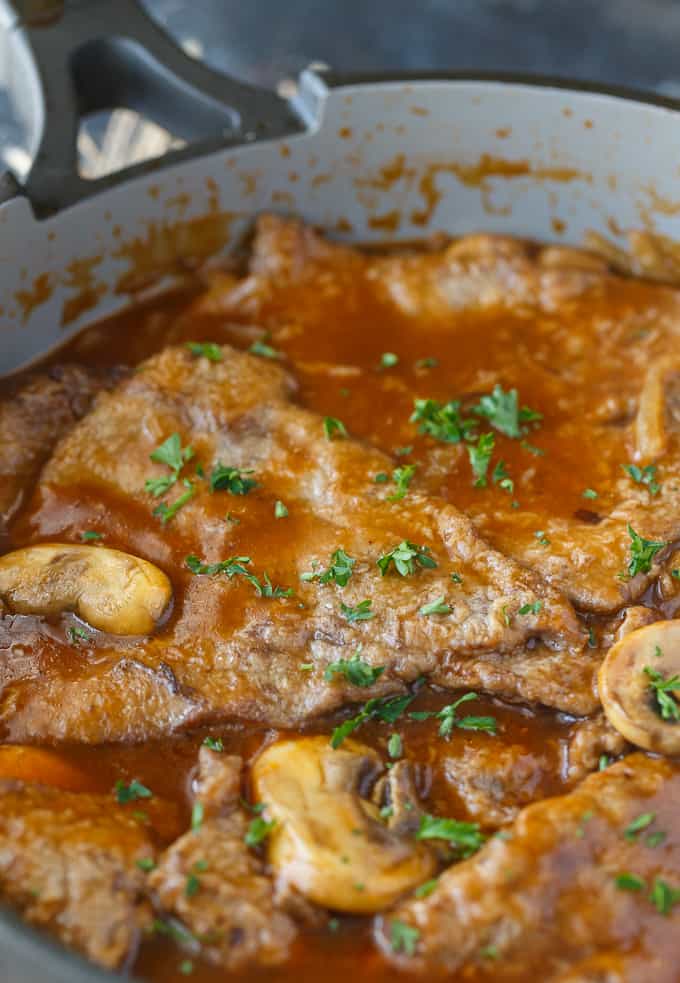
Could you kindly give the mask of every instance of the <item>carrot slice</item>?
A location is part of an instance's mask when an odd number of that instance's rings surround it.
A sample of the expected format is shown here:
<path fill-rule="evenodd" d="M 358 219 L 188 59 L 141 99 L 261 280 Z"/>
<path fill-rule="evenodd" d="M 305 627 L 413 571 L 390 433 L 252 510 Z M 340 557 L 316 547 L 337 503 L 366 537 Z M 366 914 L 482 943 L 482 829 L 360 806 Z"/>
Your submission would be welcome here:
<path fill-rule="evenodd" d="M 0 745 L 0 779 L 13 779 L 53 786 L 72 791 L 86 791 L 91 783 L 85 773 L 56 752 L 35 747 L 18 745 Z"/>

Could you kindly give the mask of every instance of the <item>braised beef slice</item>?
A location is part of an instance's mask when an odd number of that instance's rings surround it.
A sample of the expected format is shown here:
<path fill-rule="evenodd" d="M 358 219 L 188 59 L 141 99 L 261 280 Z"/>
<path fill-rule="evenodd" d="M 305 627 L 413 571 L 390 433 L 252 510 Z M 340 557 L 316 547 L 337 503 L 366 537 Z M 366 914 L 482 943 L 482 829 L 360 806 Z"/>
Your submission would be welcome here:
<path fill-rule="evenodd" d="M 0 783 L 0 900 L 19 911 L 29 923 L 49 931 L 65 944 L 106 967 L 121 968 L 133 958 L 142 932 L 151 925 L 151 909 L 145 897 L 145 876 L 136 861 L 153 860 L 156 850 L 144 826 L 109 796 L 83 794 L 3 779 Z"/>
<path fill-rule="evenodd" d="M 265 874 L 263 861 L 245 844 L 245 836 L 255 813 L 248 813 L 240 801 L 241 759 L 202 747 L 200 754 L 195 802 L 202 811 L 193 828 L 166 850 L 150 877 L 150 885 L 162 911 L 181 921 L 188 933 L 190 945 L 200 944 L 202 957 L 228 970 L 235 970 L 250 965 L 273 966 L 286 961 L 297 932 L 294 922 L 276 903 L 273 883 Z"/>
<path fill-rule="evenodd" d="M 528 806 L 501 837 L 492 837 L 476 855 L 446 871 L 428 898 L 407 900 L 377 922 L 376 938 L 386 957 L 405 970 L 430 978 L 474 966 L 498 980 L 606 980 L 610 983 L 643 983 L 652 979 L 662 983 L 673 983 L 677 975 L 677 935 L 680 924 L 680 905 L 661 901 L 680 886 L 680 847 L 676 819 L 680 801 L 680 770 L 673 763 L 636 754 L 587 779 L 572 793 Z M 394 923 L 416 929 L 413 956 L 394 942 Z M 635 833 L 627 829 L 640 816 L 648 825 Z"/>
<path fill-rule="evenodd" d="M 236 285 L 217 276 L 211 289 L 196 301 L 196 313 L 261 324 L 277 336 L 309 339 L 325 331 L 330 318 L 383 317 L 393 328 L 397 339 L 437 324 L 439 344 L 460 345 L 467 325 L 474 324 L 475 343 L 461 358 L 463 389 L 452 388 L 444 399 L 460 399 L 514 383 L 529 403 L 539 390 L 545 419 L 528 440 L 550 448 L 540 460 L 496 432 L 497 453 L 509 463 L 521 509 L 511 509 L 512 496 L 499 496 L 492 508 L 484 494 L 463 496 L 462 505 L 490 544 L 533 569 L 584 608 L 609 613 L 638 598 L 671 555 L 660 553 L 650 571 L 628 581 L 624 575 L 630 558 L 629 523 L 648 540 L 674 542 L 680 538 L 676 488 L 680 482 L 680 429 L 677 421 L 678 361 L 675 352 L 680 328 L 680 293 L 672 288 L 627 280 L 613 274 L 599 257 L 565 247 L 539 248 L 518 240 L 488 235 L 467 236 L 439 250 L 377 255 L 329 242 L 299 221 L 264 214 L 257 222 L 249 277 Z M 430 395 L 431 377 L 401 374 L 390 395 L 404 426 L 387 444 L 369 409 L 359 421 L 360 433 L 386 450 L 413 442 L 416 427 L 408 421 L 414 398 Z M 455 481 L 454 448 L 429 439 L 418 445 L 418 481 L 437 492 L 448 481 L 451 501 L 461 502 L 460 478 Z M 664 453 L 655 491 L 623 470 L 624 463 L 652 464 Z M 488 334 L 492 315 L 498 323 L 531 324 L 530 333 L 515 341 L 511 326 L 495 345 Z M 590 510 L 581 495 L 588 481 L 577 486 L 585 461 L 598 495 Z M 561 513 L 554 503 L 573 474 L 576 479 L 572 505 Z M 545 492 L 547 469 L 554 492 Z"/>
<path fill-rule="evenodd" d="M 32 658 L 23 644 L 17 674 L 2 697 L 2 721 L 13 741 L 52 738 L 92 741 L 142 739 L 208 720 L 248 718 L 288 727 L 347 703 L 397 691 L 422 676 L 449 688 L 474 683 L 516 699 L 535 700 L 577 713 L 589 713 L 596 704 L 593 681 L 596 665 L 569 602 L 533 574 L 489 547 L 461 511 L 439 499 L 413 493 L 397 504 L 389 503 L 374 476 L 390 465 L 383 453 L 350 439 L 327 439 L 322 418 L 290 402 L 291 380 L 278 365 L 224 347 L 222 362 L 196 359 L 184 349 L 169 349 L 145 363 L 112 393 L 102 395 L 93 411 L 59 444 L 40 481 L 26 525 L 45 537 L 71 540 L 90 527 L 102 496 L 107 500 L 109 526 L 121 549 L 147 557 L 171 575 L 176 591 L 174 617 L 153 639 L 97 645 L 96 660 L 75 662 L 72 649 L 39 678 L 32 678 Z M 144 491 L 146 478 L 169 470 L 148 460 L 152 450 L 175 431 L 193 447 L 207 477 L 218 462 L 253 471 L 259 486 L 242 496 L 210 491 L 208 482 L 187 469 L 196 493 L 166 526 L 150 515 L 158 501 Z M 273 585 L 296 590 L 293 598 L 262 597 L 242 573 L 191 576 L 184 563 L 189 553 L 210 564 L 237 555 L 252 558 L 245 566 L 264 586 L 266 570 Z M 323 678 L 328 663 L 351 656 L 362 643 L 362 659 L 386 669 L 371 688 L 357 689 L 343 677 Z M 405 540 L 427 547 L 437 569 L 414 565 L 412 574 L 401 576 L 392 568 L 382 577 L 376 560 Z M 345 587 L 300 576 L 323 571 L 339 546 L 357 561 Z M 420 616 L 419 608 L 444 595 L 452 611 L 444 617 Z M 345 612 L 369 598 L 372 620 L 349 622 Z M 287 502 L 289 518 L 274 525 L 272 518 L 276 499 Z M 238 507 L 242 518 L 238 525 L 225 519 L 225 512 Z M 158 675 L 162 667 L 173 675 L 174 693 Z M 312 662 L 312 671 L 300 671 L 300 662 Z M 169 501 L 185 490 L 180 482 Z"/>
<path fill-rule="evenodd" d="M 88 410 L 94 397 L 103 387 L 110 386 L 119 373 L 105 372 L 67 364 L 25 376 L 19 384 L 9 384 L 0 403 L 0 539 L 6 534 L 8 522 L 20 506 L 24 497 L 31 489 L 40 468 L 57 442 Z"/>

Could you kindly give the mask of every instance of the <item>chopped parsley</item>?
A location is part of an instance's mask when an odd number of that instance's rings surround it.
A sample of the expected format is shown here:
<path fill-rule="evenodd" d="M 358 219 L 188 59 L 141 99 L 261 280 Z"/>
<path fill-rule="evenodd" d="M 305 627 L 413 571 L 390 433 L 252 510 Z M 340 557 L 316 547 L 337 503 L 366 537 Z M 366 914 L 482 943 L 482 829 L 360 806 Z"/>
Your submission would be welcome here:
<path fill-rule="evenodd" d="M 534 533 L 535 538 L 538 540 L 539 544 L 545 547 L 549 546 L 551 541 L 547 536 L 543 530 L 539 530 Z"/>
<path fill-rule="evenodd" d="M 200 888 L 200 880 L 196 874 L 191 871 L 186 878 L 185 887 L 185 895 L 188 899 L 194 897 L 198 892 Z"/>
<path fill-rule="evenodd" d="M 387 748 L 390 758 L 395 759 L 400 758 L 403 752 L 403 745 L 402 740 L 399 734 L 394 733 L 389 737 Z"/>
<path fill-rule="evenodd" d="M 673 907 L 680 902 L 680 890 L 673 888 L 666 882 L 660 878 L 656 878 L 653 883 L 649 899 L 659 913 L 665 916 L 669 915 Z"/>
<path fill-rule="evenodd" d="M 81 641 L 86 643 L 91 641 L 91 637 L 85 629 L 79 626 L 70 626 L 67 630 L 67 634 L 71 644 L 76 645 L 80 644 Z"/>
<path fill-rule="evenodd" d="M 196 492 L 195 487 L 191 481 L 187 479 L 183 479 L 183 483 L 186 489 L 175 501 L 170 504 L 163 502 L 159 503 L 153 510 L 152 514 L 160 518 L 162 524 L 165 525 L 174 518 L 181 508 L 185 505 L 195 496 Z"/>
<path fill-rule="evenodd" d="M 151 799 L 153 792 L 137 780 L 133 779 L 127 786 L 120 778 L 116 783 L 114 788 L 116 799 L 119 804 L 126 804 L 130 802 L 145 799 Z"/>
<path fill-rule="evenodd" d="M 247 846 L 252 847 L 261 844 L 271 833 L 276 825 L 276 820 L 267 821 L 260 816 L 256 816 L 250 823 L 245 835 L 244 840 Z"/>
<path fill-rule="evenodd" d="M 146 858 L 141 858 L 136 861 L 136 866 L 141 870 L 145 872 L 149 872 L 155 869 L 156 864 L 153 858 L 149 857 L 144 857 Z"/>
<path fill-rule="evenodd" d="M 656 704 L 656 710 L 663 719 L 669 721 L 680 721 L 680 704 L 671 694 L 676 691 L 680 691 L 680 676 L 676 675 L 666 680 L 662 673 L 648 665 L 644 667 L 643 671 L 650 681 L 648 685 L 653 692 Z"/>
<path fill-rule="evenodd" d="M 342 674 L 348 682 L 355 686 L 363 688 L 373 685 L 385 670 L 384 666 L 374 667 L 360 658 L 360 648 L 350 660 L 341 659 L 329 664 L 324 671 L 324 677 L 326 681 L 331 681 L 336 674 Z"/>
<path fill-rule="evenodd" d="M 435 890 L 438 885 L 438 878 L 434 878 L 427 881 L 417 887 L 414 892 L 415 897 L 420 899 L 428 897 Z"/>
<path fill-rule="evenodd" d="M 541 611 L 542 607 L 542 600 L 538 600 L 532 603 L 527 603 L 521 606 L 518 611 L 518 615 L 524 616 L 530 614 L 537 615 Z"/>
<path fill-rule="evenodd" d="M 412 702 L 417 694 L 413 693 L 398 697 L 387 697 L 370 699 L 355 717 L 350 718 L 335 728 L 331 736 L 331 746 L 336 750 L 347 737 L 368 720 L 375 719 L 393 724 Z"/>
<path fill-rule="evenodd" d="M 401 500 L 405 497 L 416 470 L 416 465 L 410 464 L 396 468 L 392 474 L 392 479 L 396 485 L 396 491 L 386 497 L 389 502 L 396 502 Z"/>
<path fill-rule="evenodd" d="M 492 482 L 510 494 L 513 494 L 514 490 L 514 482 L 510 477 L 503 460 L 499 460 L 492 473 Z"/>
<path fill-rule="evenodd" d="M 590 488 L 586 488 L 582 493 L 582 498 L 593 500 L 598 498 L 598 494 L 595 490 Z"/>
<path fill-rule="evenodd" d="M 424 616 L 429 616 L 438 614 L 447 615 L 451 613 L 452 609 L 445 601 L 445 596 L 443 595 L 435 600 L 422 606 L 419 610 L 419 613 Z"/>
<path fill-rule="evenodd" d="M 211 750 L 215 752 L 222 752 L 224 749 L 223 741 L 218 738 L 214 738 L 208 735 L 202 742 L 204 746 Z"/>
<path fill-rule="evenodd" d="M 473 823 L 451 819 L 437 817 L 426 814 L 421 817 L 419 829 L 416 833 L 416 838 L 420 840 L 433 839 L 439 839 L 447 841 L 452 848 L 463 857 L 468 857 L 477 852 L 484 843 L 486 838 L 477 823 Z"/>
<path fill-rule="evenodd" d="M 449 443 L 458 443 L 465 439 L 469 439 L 476 426 L 476 421 L 469 418 L 463 418 L 460 413 L 461 404 L 459 400 L 453 400 L 445 404 L 431 399 L 415 399 L 413 412 L 410 418 L 410 422 L 418 422 L 418 433 L 426 434 L 437 440 Z"/>
<path fill-rule="evenodd" d="M 646 540 L 642 537 L 628 524 L 627 529 L 631 540 L 630 547 L 630 558 L 627 570 L 628 576 L 632 578 L 639 573 L 645 573 L 650 572 L 655 555 L 666 546 L 667 542 Z"/>
<path fill-rule="evenodd" d="M 610 756 L 606 754 L 602 754 L 598 761 L 598 771 L 604 771 L 613 762 Z"/>
<path fill-rule="evenodd" d="M 407 456 L 413 452 L 413 445 L 405 445 L 407 446 L 398 447 L 394 449 L 394 454 L 399 457 L 403 456 Z"/>
<path fill-rule="evenodd" d="M 395 366 L 399 364 L 399 357 L 395 353 L 391 352 L 384 352 L 381 356 L 380 360 L 380 364 L 381 368 L 390 368 Z"/>
<path fill-rule="evenodd" d="M 289 514 L 288 508 L 286 506 L 282 501 L 278 500 L 275 502 L 274 513 L 276 519 L 286 518 Z"/>
<path fill-rule="evenodd" d="M 202 827 L 204 816 L 204 808 L 203 803 L 199 801 L 195 801 L 192 808 L 191 819 L 191 828 L 193 832 L 197 832 Z"/>
<path fill-rule="evenodd" d="M 252 470 L 243 470 L 232 467 L 228 467 L 219 462 L 214 467 L 210 476 L 210 489 L 212 493 L 225 490 L 236 496 L 244 495 L 257 486 L 257 481 L 243 476 L 254 473 Z"/>
<path fill-rule="evenodd" d="M 348 433 L 344 424 L 341 420 L 326 415 L 323 420 L 323 427 L 326 438 L 330 441 L 336 435 L 340 437 L 347 437 Z"/>
<path fill-rule="evenodd" d="M 322 573 L 312 571 L 301 574 L 300 579 L 306 582 L 316 580 L 323 585 L 334 582 L 341 587 L 345 587 L 351 576 L 356 560 L 348 555 L 342 547 L 334 551 L 331 556 L 329 567 Z"/>
<path fill-rule="evenodd" d="M 96 541 L 102 539 L 102 534 L 98 532 L 90 530 L 86 530 L 81 533 L 81 540 L 84 542 L 89 542 Z"/>
<path fill-rule="evenodd" d="M 390 924 L 390 944 L 393 953 L 403 953 L 408 956 L 414 956 L 420 936 L 419 930 L 399 920 L 392 920 Z"/>
<path fill-rule="evenodd" d="M 474 484 L 475 487 L 486 487 L 487 483 L 486 477 L 491 457 L 495 444 L 495 436 L 491 433 L 479 434 L 476 444 L 469 443 L 466 447 L 475 479 Z"/>
<path fill-rule="evenodd" d="M 458 707 L 465 703 L 478 698 L 476 692 L 468 692 L 452 703 L 445 706 L 440 711 L 413 711 L 409 716 L 415 720 L 424 720 L 434 718 L 441 720 L 439 734 L 443 737 L 448 737 L 454 728 L 473 731 L 483 731 L 495 735 L 497 728 L 496 718 L 489 716 L 467 716 L 459 718 L 457 714 Z"/>
<path fill-rule="evenodd" d="M 204 357 L 213 362 L 221 362 L 223 358 L 223 354 L 220 346 L 215 343 L 209 342 L 202 343 L 194 342 L 187 342 L 186 347 L 194 357 Z"/>
<path fill-rule="evenodd" d="M 645 485 L 651 497 L 656 496 L 661 491 L 661 486 L 656 480 L 657 467 L 653 465 L 648 465 L 642 468 L 635 465 L 622 465 L 623 469 L 632 479 L 635 483 Z"/>
<path fill-rule="evenodd" d="M 439 361 L 434 357 L 425 357 L 416 361 L 415 364 L 416 369 L 420 369 L 433 368 L 439 366 Z"/>
<path fill-rule="evenodd" d="M 213 576 L 224 573 L 230 580 L 233 576 L 241 575 L 254 587 L 258 596 L 268 598 L 285 598 L 293 596 L 294 592 L 292 588 L 284 588 L 272 585 L 271 580 L 265 570 L 262 582 L 257 576 L 246 569 L 244 565 L 251 562 L 250 557 L 244 556 L 233 557 L 229 559 L 210 564 L 203 563 L 198 557 L 192 554 L 185 558 L 185 564 L 193 574 Z"/>
<path fill-rule="evenodd" d="M 619 890 L 632 891 L 637 892 L 645 889 L 646 885 L 644 880 L 638 876 L 629 872 L 623 872 L 616 876 L 615 881 L 616 886 Z"/>
<path fill-rule="evenodd" d="M 261 339 L 254 341 L 248 349 L 249 353 L 274 360 L 281 358 L 281 353 L 269 344 L 270 334 L 266 333 Z"/>
<path fill-rule="evenodd" d="M 491 394 L 483 395 L 478 404 L 471 408 L 471 412 L 488 420 L 492 427 L 510 438 L 519 439 L 529 431 L 525 424 L 540 422 L 543 418 L 541 414 L 526 407 L 519 408 L 517 390 L 513 389 L 505 392 L 501 386 L 497 384 Z"/>
<path fill-rule="evenodd" d="M 418 566 L 429 569 L 437 568 L 437 562 L 431 557 L 429 547 L 415 545 L 409 541 L 405 540 L 391 550 L 379 557 L 376 563 L 384 577 L 392 564 L 400 576 L 405 576 L 415 573 Z"/>
<path fill-rule="evenodd" d="M 165 464 L 171 471 L 170 475 L 147 479 L 145 483 L 145 490 L 156 498 L 162 496 L 175 484 L 184 465 L 194 457 L 194 449 L 189 445 L 182 448 L 180 434 L 176 432 L 170 436 L 150 454 L 150 459 L 157 463 Z"/>
<path fill-rule="evenodd" d="M 630 841 L 635 841 L 638 834 L 654 822 L 655 818 L 655 813 L 650 812 L 641 814 L 632 821 L 624 831 L 624 838 Z"/>
<path fill-rule="evenodd" d="M 595 633 L 594 628 L 591 626 L 588 631 L 588 644 L 587 642 L 589 648 L 597 648 L 598 642 L 597 637 Z"/>
<path fill-rule="evenodd" d="M 345 604 L 341 602 L 340 607 L 341 613 L 349 623 L 371 620 L 376 614 L 371 610 L 373 602 L 369 599 L 365 599 L 353 607 Z"/>
<path fill-rule="evenodd" d="M 194 969 L 194 965 L 192 960 L 186 959 L 179 964 L 179 972 L 183 975 L 187 976 L 192 974 Z"/>
<path fill-rule="evenodd" d="M 461 575 L 454 571 L 450 574 L 450 578 L 454 584 L 462 584 L 463 580 Z"/>
<path fill-rule="evenodd" d="M 377 472 L 374 478 L 374 482 L 380 484 L 389 482 L 389 475 L 385 472 Z"/>

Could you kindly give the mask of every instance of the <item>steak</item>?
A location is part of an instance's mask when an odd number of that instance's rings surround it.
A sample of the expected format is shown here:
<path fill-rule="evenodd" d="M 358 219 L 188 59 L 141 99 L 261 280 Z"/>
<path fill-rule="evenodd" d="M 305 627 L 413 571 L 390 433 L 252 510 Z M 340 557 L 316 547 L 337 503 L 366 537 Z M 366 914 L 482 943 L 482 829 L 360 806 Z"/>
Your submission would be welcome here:
<path fill-rule="evenodd" d="M 88 410 L 96 393 L 111 382 L 116 374 L 102 373 L 79 366 L 65 364 L 25 377 L 19 385 L 9 385 L 9 390 L 0 403 L 0 543 L 7 532 L 7 524 L 32 487 L 41 466 L 47 459 L 55 444 Z"/>
<path fill-rule="evenodd" d="M 178 839 L 162 856 L 149 881 L 161 909 L 180 920 L 190 949 L 198 944 L 205 959 L 228 970 L 236 970 L 248 965 L 273 966 L 286 960 L 297 933 L 294 921 L 276 905 L 272 881 L 264 874 L 264 864 L 246 844 L 245 837 L 252 818 L 241 804 L 241 759 L 204 748 L 200 750 L 199 770 L 195 800 L 199 807 L 200 822 L 194 821 L 194 828 Z"/>
<path fill-rule="evenodd" d="M 615 276 L 601 259 L 578 250 L 534 245 L 498 236 L 467 236 L 443 248 L 378 255 L 329 242 L 299 221 L 264 215 L 258 220 L 248 278 L 234 286 L 233 279 L 216 276 L 210 290 L 196 301 L 194 314 L 262 325 L 296 362 L 301 351 L 308 362 L 296 364 L 315 405 L 328 401 L 316 359 L 343 363 L 344 372 L 357 371 L 356 332 L 346 327 L 359 321 L 387 339 L 391 349 L 414 353 L 430 345 L 445 359 L 446 369 L 404 368 L 397 376 L 363 377 L 346 409 L 353 432 L 387 451 L 398 445 L 414 445 L 420 486 L 445 496 L 469 514 L 487 541 L 563 590 L 580 608 L 610 613 L 641 597 L 651 580 L 667 567 L 673 550 L 658 553 L 650 570 L 626 578 L 631 546 L 628 524 L 647 540 L 675 544 L 680 538 L 676 493 L 680 478 L 680 361 L 676 355 L 680 325 L 680 290 Z M 495 431 L 498 458 L 514 480 L 514 496 L 470 490 L 468 461 L 462 447 L 420 436 L 410 419 L 414 399 L 460 400 L 464 410 L 496 386 L 515 389 L 544 419 L 524 442 Z M 390 425 L 377 421 L 372 408 L 380 395 L 389 396 Z M 334 389 L 331 369 L 326 376 L 328 390 Z M 446 358 L 443 340 L 450 339 L 450 355 Z M 372 399 L 364 394 L 370 381 Z"/>
<path fill-rule="evenodd" d="M 680 853 L 675 819 L 680 802 L 680 770 L 668 760 L 656 760 L 637 753 L 586 780 L 572 793 L 528 806 L 501 837 L 494 837 L 473 857 L 445 871 L 429 897 L 405 901 L 377 923 L 376 938 L 387 958 L 403 969 L 430 977 L 474 968 L 499 980 L 581 981 L 606 979 L 610 983 L 673 983 L 677 975 L 677 928 L 680 923 L 677 889 L 680 885 Z M 398 942 L 406 925 L 414 930 L 412 955 Z"/>
<path fill-rule="evenodd" d="M 174 614 L 153 638 L 132 640 L 103 636 L 65 649 L 38 678 L 25 640 L 5 661 L 12 680 L 2 697 L 2 722 L 11 740 L 140 740 L 206 721 L 247 719 L 290 727 L 351 702 L 399 691 L 422 676 L 451 689 L 474 682 L 513 699 L 537 700 L 574 713 L 589 713 L 596 705 L 593 677 L 598 661 L 584 647 L 584 638 L 570 603 L 533 573 L 489 547 L 462 512 L 436 497 L 413 493 L 400 502 L 389 501 L 375 477 L 390 465 L 384 454 L 355 440 L 325 436 L 323 418 L 291 403 L 292 380 L 278 365 L 223 347 L 221 362 L 194 357 L 184 349 L 169 349 L 145 363 L 111 394 L 102 394 L 95 407 L 56 448 L 24 520 L 26 536 L 77 542 L 83 529 L 104 529 L 106 544 L 149 559 L 170 574 L 175 590 Z M 145 480 L 166 476 L 169 468 L 149 461 L 150 453 L 174 432 L 196 453 L 185 470 L 193 495 L 167 524 L 150 514 L 158 502 L 145 491 Z M 384 670 L 369 688 L 354 687 L 341 673 L 328 678 L 328 665 L 355 653 L 360 645 L 364 661 Z M 251 473 L 258 486 L 241 495 L 209 490 L 208 476 L 219 463 Z M 402 577 L 392 563 L 382 576 L 376 561 L 407 541 L 422 550 Z M 338 549 L 346 551 L 353 565 L 344 587 L 323 572 Z M 238 570 L 210 567 L 231 557 L 244 558 Z M 437 601 L 447 602 L 445 615 L 418 613 Z M 368 599 L 370 620 L 347 617 Z M 273 514 L 277 500 L 285 501 L 289 516 L 278 522 Z M 180 480 L 167 501 L 186 490 Z M 187 556 L 194 556 L 194 575 L 187 568 Z"/>
<path fill-rule="evenodd" d="M 136 862 L 154 859 L 156 849 L 144 826 L 110 797 L 69 792 L 54 788 L 5 780 L 0 781 L 0 899 L 21 913 L 28 922 L 49 931 L 66 945 L 108 968 L 121 968 L 129 964 L 136 951 L 142 932 L 151 926 L 151 908 L 145 896 L 145 875 Z"/>

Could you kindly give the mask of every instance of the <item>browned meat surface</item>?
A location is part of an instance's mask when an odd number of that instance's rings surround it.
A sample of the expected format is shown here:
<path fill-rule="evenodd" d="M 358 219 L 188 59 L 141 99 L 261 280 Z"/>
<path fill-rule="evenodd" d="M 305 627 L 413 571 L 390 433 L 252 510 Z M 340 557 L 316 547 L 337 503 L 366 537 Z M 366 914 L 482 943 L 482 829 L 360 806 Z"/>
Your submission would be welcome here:
<path fill-rule="evenodd" d="M 0 899 L 19 911 L 32 924 L 47 930 L 66 944 L 104 966 L 115 968 L 124 966 L 135 953 L 142 932 L 150 926 L 151 910 L 145 895 L 145 875 L 136 862 L 155 857 L 155 847 L 144 826 L 109 796 L 65 792 L 59 789 L 0 780 Z"/>
<path fill-rule="evenodd" d="M 273 966 L 286 960 L 297 933 L 294 921 L 276 905 L 273 882 L 264 874 L 264 864 L 244 842 L 253 814 L 248 815 L 240 802 L 242 759 L 201 748 L 196 801 L 202 809 L 199 820 L 194 820 L 194 828 L 178 839 L 162 856 L 149 881 L 162 910 L 179 920 L 189 934 L 187 941 L 190 949 L 200 946 L 202 955 L 210 962 L 231 970 L 254 964 Z"/>
<path fill-rule="evenodd" d="M 608 721 L 602 712 L 593 717 L 580 721 L 573 726 L 568 744 L 567 763 L 567 774 L 570 781 L 575 783 L 583 779 L 589 774 L 630 750 L 631 746 Z"/>
<path fill-rule="evenodd" d="M 680 522 L 675 504 L 680 475 L 680 430 L 675 409 L 680 364 L 674 354 L 680 323 L 680 297 L 675 289 L 625 280 L 608 272 L 602 260 L 574 250 L 536 247 L 496 236 L 469 236 L 443 249 L 406 255 L 373 255 L 327 242 L 299 222 L 264 215 L 258 223 L 249 278 L 237 285 L 217 277 L 211 290 L 197 302 L 196 312 L 262 324 L 290 357 L 308 359 L 301 367 L 305 396 L 334 413 L 340 405 L 353 431 L 387 450 L 413 444 L 419 483 L 463 507 L 492 544 L 540 573 L 583 607 L 609 612 L 640 596 L 671 552 L 659 552 L 650 572 L 621 580 L 629 559 L 628 524 L 647 539 L 672 543 L 680 538 Z M 418 436 L 409 418 L 415 397 L 473 404 L 497 384 L 518 389 L 521 401 L 544 415 L 540 425 L 528 435 L 530 445 L 495 431 L 496 451 L 514 482 L 513 496 L 492 483 L 486 492 L 472 486 L 464 447 Z M 337 399 L 337 381 L 329 370 L 322 383 L 321 360 L 344 364 L 346 371 L 365 359 L 363 343 L 347 327 L 360 312 L 372 329 L 376 344 L 402 356 L 398 369 L 370 381 L 363 366 L 351 381 L 352 399 Z M 656 485 L 634 479 L 621 468 L 628 464 L 657 467 Z M 438 366 L 422 368 L 416 360 L 436 350 Z M 379 398 L 389 407 L 387 419 L 376 416 L 373 407 Z"/>
<path fill-rule="evenodd" d="M 193 358 L 185 349 L 170 349 L 152 359 L 97 406 L 57 448 L 43 476 L 26 522 L 27 535 L 77 541 L 82 530 L 102 528 L 102 508 L 105 512 L 106 543 L 151 560 L 171 575 L 176 593 L 173 619 L 152 640 L 114 642 L 110 637 L 95 638 L 96 658 L 89 657 L 87 643 L 73 646 L 38 679 L 24 644 L 16 663 L 11 650 L 6 661 L 15 679 L 3 695 L 2 720 L 11 739 L 116 740 L 160 735 L 200 720 L 251 718 L 286 727 L 349 702 L 393 691 L 423 675 L 445 686 L 459 687 L 476 678 L 488 679 L 488 688 L 514 698 L 537 700 L 581 714 L 594 708 L 593 657 L 582 654 L 585 638 L 567 601 L 533 574 L 488 547 L 464 515 L 441 500 L 416 494 L 391 504 L 374 476 L 390 466 L 386 456 L 351 439 L 326 439 L 322 418 L 289 402 L 290 379 L 278 366 L 224 347 L 221 362 Z M 187 469 L 195 495 L 166 526 L 150 514 L 156 502 L 144 489 L 146 478 L 167 473 L 167 467 L 150 463 L 149 454 L 174 431 L 195 451 L 207 477 L 218 462 L 253 471 L 258 487 L 241 496 L 209 491 L 207 478 L 196 477 L 194 461 Z M 244 555 L 251 558 L 246 570 L 296 592 L 291 598 L 260 597 L 244 575 L 190 575 L 184 562 L 191 553 L 209 564 Z M 401 576 L 392 568 L 382 577 L 375 561 L 404 540 L 427 547 L 437 566 Z M 324 679 L 324 668 L 341 657 L 349 658 L 362 643 L 364 660 L 386 669 L 372 688 L 359 690 L 342 677 Z M 346 587 L 301 579 L 302 574 L 323 570 L 340 547 L 356 561 Z M 374 619 L 350 623 L 340 605 L 353 607 L 370 598 Z M 420 608 L 444 596 L 451 609 L 444 617 L 419 614 Z M 272 518 L 276 499 L 286 501 L 289 517 L 276 525 Z M 238 506 L 241 522 L 224 519 L 228 509 Z"/>
<path fill-rule="evenodd" d="M 96 393 L 112 379 L 110 374 L 97 372 L 77 365 L 62 365 L 24 378 L 20 384 L 3 384 L 3 397 L 0 403 L 0 542 L 6 534 L 8 521 L 20 506 L 24 497 L 31 489 L 41 466 L 45 461 L 56 443 L 87 411 Z"/>
<path fill-rule="evenodd" d="M 433 978 L 469 965 L 495 979 L 606 980 L 610 983 L 642 983 L 651 979 L 671 983 L 677 979 L 678 929 L 680 914 L 677 891 L 680 886 L 680 840 L 675 819 L 680 803 L 680 772 L 672 763 L 637 754 L 587 779 L 575 792 L 526 807 L 503 838 L 493 838 L 475 856 L 443 873 L 435 890 L 426 899 L 403 902 L 379 924 L 376 937 L 384 953 L 400 967 Z M 415 929 L 413 955 L 394 942 L 394 922 Z M 637 832 L 628 828 L 641 817 L 645 819 Z"/>
<path fill-rule="evenodd" d="M 499 748 L 497 741 L 491 741 L 485 745 L 464 747 L 461 753 L 443 761 L 445 779 L 461 801 L 470 817 L 484 826 L 498 827 L 514 819 L 521 808 L 541 797 L 545 775 L 552 764 L 549 756 L 540 754 L 523 745 L 503 743 Z"/>

